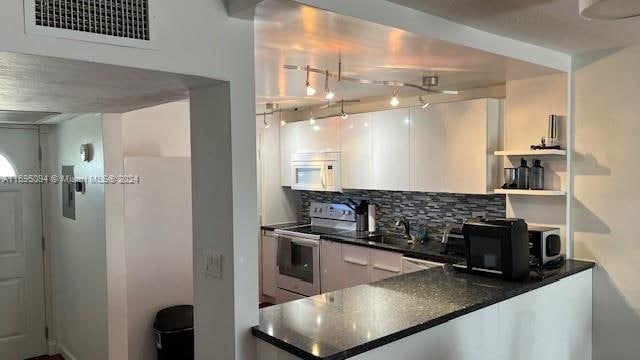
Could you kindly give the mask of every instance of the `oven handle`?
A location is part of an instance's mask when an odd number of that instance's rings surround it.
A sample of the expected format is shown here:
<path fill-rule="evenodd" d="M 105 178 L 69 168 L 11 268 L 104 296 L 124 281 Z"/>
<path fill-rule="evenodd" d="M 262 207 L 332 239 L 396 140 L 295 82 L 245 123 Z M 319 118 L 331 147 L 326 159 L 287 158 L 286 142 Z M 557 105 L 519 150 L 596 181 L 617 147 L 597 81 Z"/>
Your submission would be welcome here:
<path fill-rule="evenodd" d="M 316 240 L 304 239 L 297 238 L 295 239 L 290 239 L 291 241 L 291 243 L 304 246 L 308 246 L 317 247 L 319 244 L 320 243 Z"/>

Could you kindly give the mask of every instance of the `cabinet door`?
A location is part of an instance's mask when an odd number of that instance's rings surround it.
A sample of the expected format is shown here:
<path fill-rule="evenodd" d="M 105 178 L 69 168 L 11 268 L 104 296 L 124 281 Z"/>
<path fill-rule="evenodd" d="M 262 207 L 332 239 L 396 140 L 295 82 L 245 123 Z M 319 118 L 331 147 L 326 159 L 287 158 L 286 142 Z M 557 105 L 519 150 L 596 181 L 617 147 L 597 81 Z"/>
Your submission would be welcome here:
<path fill-rule="evenodd" d="M 372 281 L 377 281 L 402 274 L 402 254 L 383 250 L 370 250 L 371 264 L 371 273 Z"/>
<path fill-rule="evenodd" d="M 276 275 L 277 269 L 276 265 L 277 249 L 277 239 L 271 236 L 263 235 L 261 239 L 261 248 L 262 272 L 261 270 L 262 279 L 263 295 L 269 296 L 275 298 L 276 296 Z"/>
<path fill-rule="evenodd" d="M 434 104 L 425 109 L 418 107 L 410 107 L 410 187 L 412 191 L 435 192 L 441 192 L 445 191 L 444 179 L 446 151 L 445 135 L 446 137 L 445 126 L 446 104 Z"/>
<path fill-rule="evenodd" d="M 373 176 L 372 172 L 373 160 L 373 134 L 370 113 L 350 115 L 347 119 L 342 119 L 340 125 L 341 129 L 340 134 L 342 154 L 342 187 L 350 189 L 373 189 Z"/>
<path fill-rule="evenodd" d="M 368 248 L 364 247 L 342 244 L 342 255 L 344 276 L 343 285 L 345 288 L 368 283 L 371 281 L 370 270 L 370 252 Z"/>
<path fill-rule="evenodd" d="M 376 189 L 385 190 L 401 190 L 408 191 L 410 188 L 409 162 L 410 152 L 410 116 L 408 108 L 402 108 L 372 113 L 373 131 L 373 178 Z"/>
<path fill-rule="evenodd" d="M 280 168 L 281 176 L 280 174 L 281 186 L 292 186 L 291 175 L 291 166 L 290 164 L 291 156 L 296 150 L 296 133 L 300 123 L 290 123 L 280 127 L 280 152 L 281 156 L 280 161 Z"/>
<path fill-rule="evenodd" d="M 310 121 L 304 121 L 298 122 L 297 132 L 296 149 L 297 152 L 310 152 L 333 151 L 340 150 L 340 117 L 329 118 L 316 120 L 314 124 L 311 124 Z"/>
<path fill-rule="evenodd" d="M 487 194 L 487 158 L 488 154 L 487 139 L 487 99 L 449 103 L 446 106 L 446 152 L 445 177 L 446 191 L 454 193 L 481 194 Z"/>
<path fill-rule="evenodd" d="M 344 262 L 342 261 L 341 245 L 340 243 L 322 240 L 320 248 L 321 254 L 321 292 L 324 293 L 337 290 L 344 288 L 343 281 L 345 274 L 343 267 Z"/>

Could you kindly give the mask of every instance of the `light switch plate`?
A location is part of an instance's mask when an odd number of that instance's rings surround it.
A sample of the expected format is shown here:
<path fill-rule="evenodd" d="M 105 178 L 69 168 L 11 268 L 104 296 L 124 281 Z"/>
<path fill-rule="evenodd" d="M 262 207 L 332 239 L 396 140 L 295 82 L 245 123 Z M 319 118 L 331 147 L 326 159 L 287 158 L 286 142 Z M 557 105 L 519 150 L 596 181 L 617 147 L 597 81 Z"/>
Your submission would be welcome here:
<path fill-rule="evenodd" d="M 204 251 L 204 267 L 203 272 L 207 275 L 217 278 L 222 278 L 222 254 L 211 251 Z"/>

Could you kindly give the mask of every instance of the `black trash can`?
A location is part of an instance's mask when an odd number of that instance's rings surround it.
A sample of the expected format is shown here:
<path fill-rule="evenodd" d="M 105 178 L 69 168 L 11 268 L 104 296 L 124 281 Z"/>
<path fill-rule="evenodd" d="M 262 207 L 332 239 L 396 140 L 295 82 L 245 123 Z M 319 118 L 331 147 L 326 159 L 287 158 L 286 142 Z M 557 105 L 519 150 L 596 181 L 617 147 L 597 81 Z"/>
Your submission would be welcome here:
<path fill-rule="evenodd" d="M 194 341 L 193 318 L 193 305 L 179 305 L 163 309 L 157 312 L 153 326 L 155 333 L 158 360 L 194 360 Z"/>

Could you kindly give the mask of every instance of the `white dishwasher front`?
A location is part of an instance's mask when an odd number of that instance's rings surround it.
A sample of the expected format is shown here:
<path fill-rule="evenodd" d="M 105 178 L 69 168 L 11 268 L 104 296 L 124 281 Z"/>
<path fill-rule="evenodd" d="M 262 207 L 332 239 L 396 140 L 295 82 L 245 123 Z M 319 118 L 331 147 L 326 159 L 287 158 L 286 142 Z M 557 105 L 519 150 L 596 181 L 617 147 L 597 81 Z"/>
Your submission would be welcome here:
<path fill-rule="evenodd" d="M 412 258 L 408 257 L 403 257 L 402 262 L 402 270 L 403 274 L 411 273 L 431 268 L 438 267 L 442 267 L 445 265 L 442 263 L 434 262 L 425 260 Z"/>

